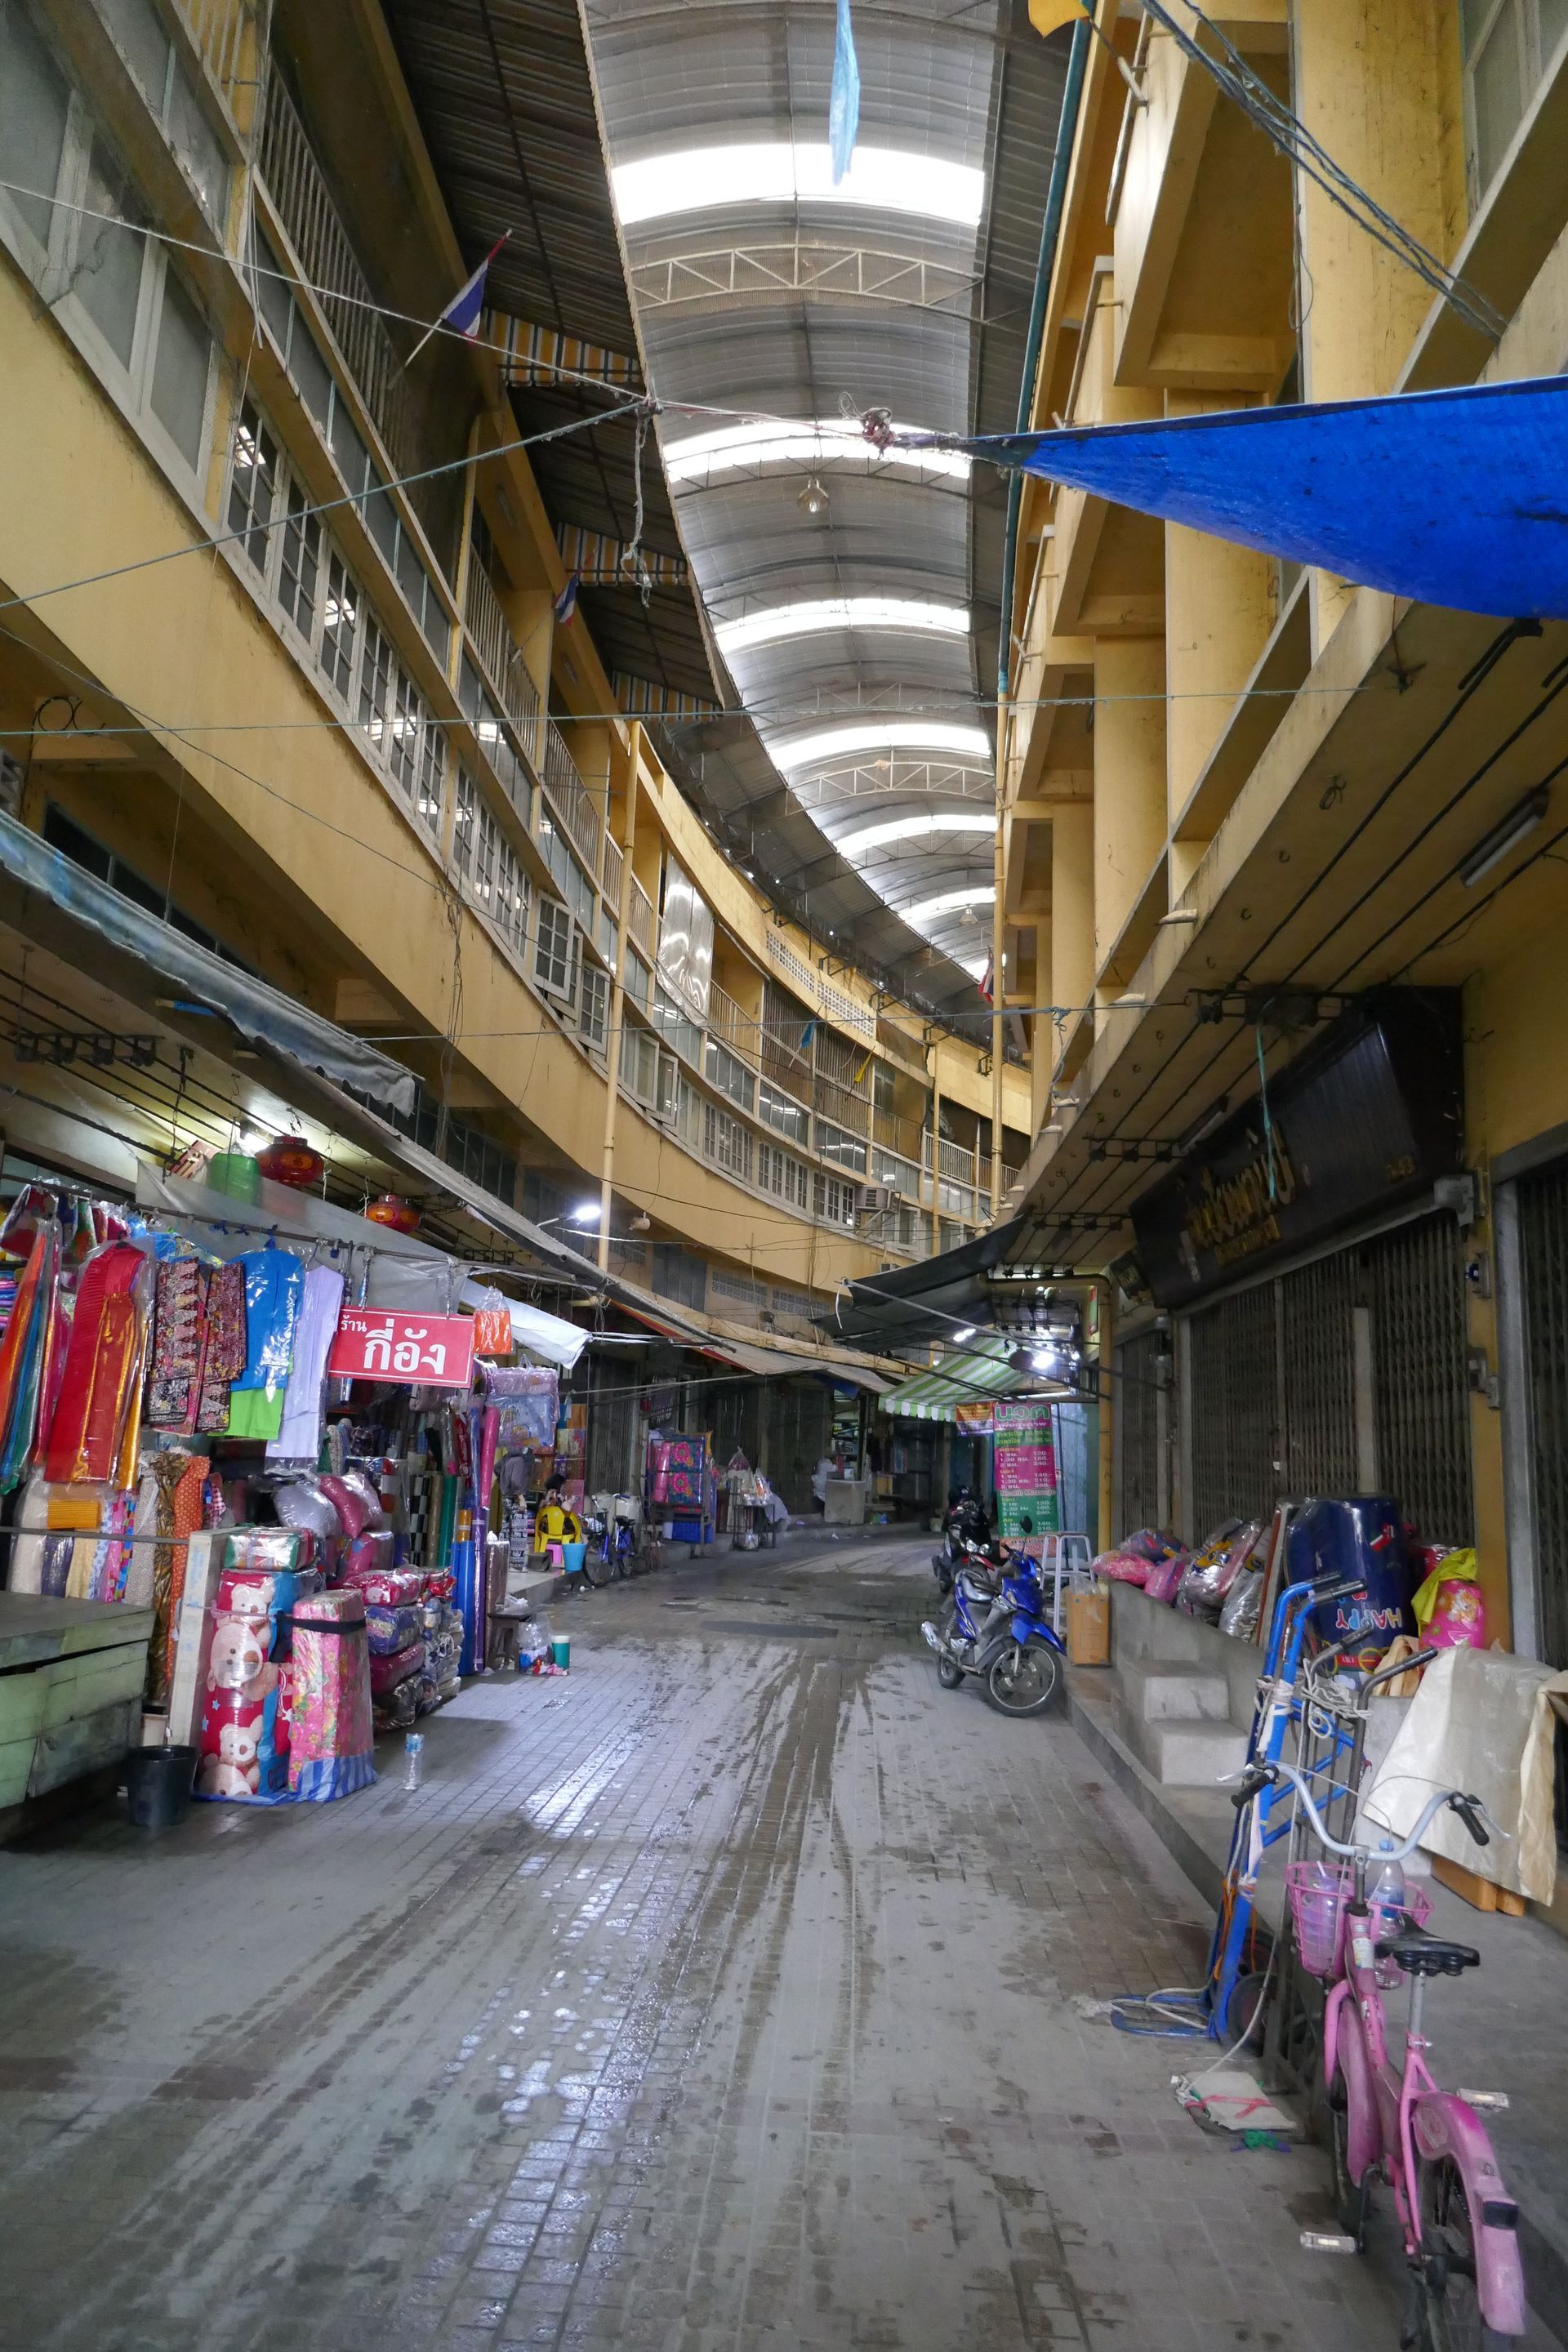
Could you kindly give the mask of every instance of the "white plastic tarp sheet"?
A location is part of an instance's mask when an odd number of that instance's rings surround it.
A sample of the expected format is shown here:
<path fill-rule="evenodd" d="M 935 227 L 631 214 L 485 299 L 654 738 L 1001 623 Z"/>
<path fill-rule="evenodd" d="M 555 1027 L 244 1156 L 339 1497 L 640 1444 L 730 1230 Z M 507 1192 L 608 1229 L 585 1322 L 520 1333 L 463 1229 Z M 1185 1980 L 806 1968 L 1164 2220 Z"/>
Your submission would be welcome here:
<path fill-rule="evenodd" d="M 1399 1841 L 1407 1834 L 1436 1790 L 1455 1788 L 1478 1796 L 1506 1835 L 1479 1848 L 1457 1817 L 1447 1809 L 1436 1816 L 1422 1846 L 1492 1883 L 1542 1905 L 1552 1902 L 1557 1868 L 1553 1819 L 1553 1751 L 1556 1711 L 1568 1714 L 1568 1674 L 1506 1653 L 1459 1647 L 1444 1652 L 1428 1668 L 1363 1801 L 1363 1816 Z"/>

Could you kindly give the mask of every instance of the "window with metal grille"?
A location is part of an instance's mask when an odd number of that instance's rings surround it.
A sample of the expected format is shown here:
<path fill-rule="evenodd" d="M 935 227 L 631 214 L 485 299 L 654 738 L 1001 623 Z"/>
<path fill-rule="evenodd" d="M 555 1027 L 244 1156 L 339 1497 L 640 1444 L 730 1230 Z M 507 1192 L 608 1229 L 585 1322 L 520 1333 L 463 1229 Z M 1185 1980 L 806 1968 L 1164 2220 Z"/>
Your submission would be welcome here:
<path fill-rule="evenodd" d="M 266 572 L 268 550 L 268 532 L 273 516 L 279 473 L 279 446 L 254 404 L 245 401 L 232 439 L 227 529 L 243 535 L 237 541 L 249 562 L 258 572 Z"/>
<path fill-rule="evenodd" d="M 384 754 L 397 672 L 392 649 L 378 623 L 374 618 L 367 620 L 359 689 L 359 721 L 373 754 L 380 761 Z"/>
<path fill-rule="evenodd" d="M 425 710 L 422 698 L 407 675 L 399 667 L 394 667 L 394 705 L 390 730 L 389 764 L 394 779 L 405 793 L 412 797 L 419 764 L 420 743 L 425 726 Z"/>
<path fill-rule="evenodd" d="M 752 1138 L 742 1123 L 718 1106 L 709 1102 L 704 1107 L 703 1149 L 706 1156 L 716 1164 L 746 1181 L 752 1180 Z"/>
<path fill-rule="evenodd" d="M 1455 1546 L 1469 1546 L 1475 1534 L 1468 1391 L 1464 1236 L 1452 1215 L 1436 1215 L 1400 1228 L 1365 1245 L 1363 1266 L 1373 1325 L 1374 1411 L 1379 1487 L 1398 1500 L 1425 1541 Z"/>
<path fill-rule="evenodd" d="M 459 887 L 467 888 L 470 879 L 474 854 L 477 808 L 477 791 L 474 779 L 460 766 L 457 772 L 454 792 L 454 809 L 450 856 L 452 866 L 459 880 Z"/>
<path fill-rule="evenodd" d="M 829 1223 L 852 1227 L 855 1223 L 857 1186 L 815 1172 L 813 1179 L 813 1211 L 816 1217 Z"/>
<path fill-rule="evenodd" d="M 326 593 L 318 660 L 328 683 L 346 703 L 350 693 L 359 627 L 359 591 L 340 555 L 329 550 Z"/>
<path fill-rule="evenodd" d="M 530 887 L 528 878 L 522 870 L 510 844 L 502 837 L 498 839 L 495 866 L 494 919 L 507 940 L 521 957 L 525 952 Z"/>
<path fill-rule="evenodd" d="M 653 1253 L 653 1287 L 656 1293 L 675 1302 L 700 1309 L 706 1304 L 707 1271 L 705 1262 L 673 1244 L 656 1244 Z"/>
<path fill-rule="evenodd" d="M 706 1042 L 704 1071 L 709 1081 L 747 1111 L 752 1108 L 755 1082 L 751 1072 L 739 1058 L 710 1034 Z"/>
<path fill-rule="evenodd" d="M 866 1170 L 868 1148 L 863 1139 L 850 1134 L 818 1117 L 816 1122 L 816 1139 L 817 1152 L 839 1165 L 863 1175 Z"/>
<path fill-rule="evenodd" d="M 593 1051 L 602 1053 L 605 1045 L 607 1028 L 608 979 L 601 970 L 584 961 L 580 967 L 579 1033 Z"/>
<path fill-rule="evenodd" d="M 1530 1483 L 1538 1574 L 1541 1659 L 1555 1667 L 1568 1668 L 1568 1165 L 1528 1175 L 1518 1183 Z M 1559 1773 L 1560 1797 L 1568 1785 Z"/>
<path fill-rule="evenodd" d="M 310 502 L 303 485 L 290 474 L 287 488 L 277 594 L 282 612 L 309 645 L 314 642 L 321 529 L 317 516 L 307 511 Z"/>
<path fill-rule="evenodd" d="M 809 1172 L 805 1164 L 776 1146 L 763 1142 L 757 1148 L 758 1181 L 763 1189 L 804 1211 L 807 1206 L 809 1192 Z"/>
<path fill-rule="evenodd" d="M 808 1140 L 809 1115 L 805 1108 L 764 1079 L 758 1082 L 757 1115 L 764 1123 L 803 1147 Z"/>
<path fill-rule="evenodd" d="M 493 812 L 482 798 L 478 801 L 473 835 L 472 891 L 475 901 L 486 913 L 493 912 L 497 862 L 500 840 L 499 825 Z"/>
<path fill-rule="evenodd" d="M 1159 1400 L 1166 1342 L 1159 1330 L 1151 1330 L 1121 1342 L 1115 1349 L 1114 1422 L 1112 1458 L 1116 1507 L 1113 1534 L 1117 1540 L 1160 1521 L 1162 1482 L 1159 1452 Z"/>
<path fill-rule="evenodd" d="M 1293 1495 L 1350 1495 L 1359 1485 L 1356 1437 L 1354 1318 L 1361 1279 L 1356 1252 L 1342 1252 L 1317 1261 L 1284 1276 L 1279 1285 L 1279 1307 L 1283 1320 L 1280 1354 L 1285 1403 L 1285 1440 L 1282 1492 Z"/>
<path fill-rule="evenodd" d="M 534 958 L 534 977 L 541 990 L 571 1003 L 574 995 L 575 950 L 573 922 L 567 908 L 557 900 L 542 898 L 539 904 Z"/>
<path fill-rule="evenodd" d="M 1267 1283 L 1193 1315 L 1190 1332 L 1192 1492 L 1190 1510 L 1194 1530 L 1200 1537 L 1227 1518 L 1268 1514 L 1280 1492 L 1278 1360 L 1274 1284 Z"/>

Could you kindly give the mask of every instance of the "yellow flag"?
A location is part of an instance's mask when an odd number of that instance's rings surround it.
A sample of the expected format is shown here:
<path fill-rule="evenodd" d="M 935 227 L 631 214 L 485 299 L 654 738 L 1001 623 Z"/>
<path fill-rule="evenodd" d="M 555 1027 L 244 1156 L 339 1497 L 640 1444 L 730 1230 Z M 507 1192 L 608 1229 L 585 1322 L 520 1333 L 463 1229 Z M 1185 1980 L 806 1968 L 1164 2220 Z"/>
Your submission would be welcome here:
<path fill-rule="evenodd" d="M 1093 10 L 1087 0 L 1027 0 L 1030 23 L 1040 35 L 1047 36 L 1072 23 L 1085 19 L 1092 20 Z"/>

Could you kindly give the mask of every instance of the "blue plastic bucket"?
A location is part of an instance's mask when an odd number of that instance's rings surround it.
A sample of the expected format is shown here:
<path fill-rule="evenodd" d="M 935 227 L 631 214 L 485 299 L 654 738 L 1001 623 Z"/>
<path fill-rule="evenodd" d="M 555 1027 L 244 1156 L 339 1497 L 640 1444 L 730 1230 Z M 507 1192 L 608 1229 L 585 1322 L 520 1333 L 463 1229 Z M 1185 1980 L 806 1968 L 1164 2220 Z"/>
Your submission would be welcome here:
<path fill-rule="evenodd" d="M 566 1543 L 563 1548 L 564 1570 L 568 1575 L 580 1574 L 584 1570 L 586 1550 L 585 1542 Z"/>

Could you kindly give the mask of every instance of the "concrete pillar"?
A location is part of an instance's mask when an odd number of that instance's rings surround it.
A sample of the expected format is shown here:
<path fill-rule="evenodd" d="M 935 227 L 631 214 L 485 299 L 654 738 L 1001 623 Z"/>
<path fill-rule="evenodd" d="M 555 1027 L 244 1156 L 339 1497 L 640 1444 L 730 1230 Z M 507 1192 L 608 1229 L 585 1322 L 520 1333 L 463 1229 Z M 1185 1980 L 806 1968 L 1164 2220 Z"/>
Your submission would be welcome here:
<path fill-rule="evenodd" d="M 1091 1003 L 1095 967 L 1094 909 L 1094 811 L 1091 802 L 1059 803 L 1053 812 L 1051 826 L 1052 919 L 1050 928 L 1049 1001 L 1061 1009 L 1081 1007 Z M 1051 1062 L 1055 1060 L 1053 1034 Z"/>
<path fill-rule="evenodd" d="M 1426 0 L 1314 0 L 1291 11 L 1294 106 L 1305 125 L 1352 177 L 1442 261 L 1450 261 L 1466 223 L 1462 137 L 1456 111 L 1450 12 Z M 1434 296 L 1429 287 L 1304 176 L 1298 180 L 1301 388 L 1303 398 L 1318 404 L 1383 394 L 1393 390 Z M 1327 574 L 1316 574 L 1312 590 L 1313 655 L 1332 632 L 1353 590 Z"/>
<path fill-rule="evenodd" d="M 1172 833 L 1267 638 L 1272 623 L 1272 562 L 1267 555 L 1171 522 L 1165 528 L 1167 746 L 1167 808 Z M 1206 845 L 1205 839 L 1171 839 L 1170 893 L 1173 903 L 1180 898 Z M 1189 415 L 1233 408 L 1239 404 L 1222 394 L 1170 394 L 1166 398 L 1167 415 Z"/>
<path fill-rule="evenodd" d="M 1055 1051 L 1055 1024 L 1048 1014 L 1037 1013 L 1029 1017 L 1031 1101 L 1031 1137 L 1037 1136 L 1047 1116 Z M 1048 919 L 1036 922 L 1035 983 L 1030 1002 L 1038 1006 L 1053 1000 L 1052 975 L 1052 923 Z"/>
<path fill-rule="evenodd" d="M 1094 850 L 1094 970 L 1100 971 L 1166 842 L 1166 732 L 1164 641 L 1161 638 L 1105 638 L 1096 649 L 1093 830 Z"/>

